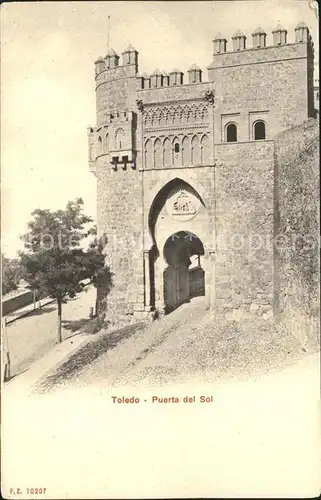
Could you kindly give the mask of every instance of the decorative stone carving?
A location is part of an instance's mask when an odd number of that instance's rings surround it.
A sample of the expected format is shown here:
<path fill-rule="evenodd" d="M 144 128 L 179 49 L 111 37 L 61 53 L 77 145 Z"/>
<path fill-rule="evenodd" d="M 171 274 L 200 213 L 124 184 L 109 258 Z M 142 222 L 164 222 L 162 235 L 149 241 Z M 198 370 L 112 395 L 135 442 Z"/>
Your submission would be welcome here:
<path fill-rule="evenodd" d="M 214 104 L 214 92 L 211 90 L 209 90 L 205 92 L 205 98 L 208 103 L 212 105 Z"/>
<path fill-rule="evenodd" d="M 142 100 L 138 99 L 136 101 L 137 107 L 140 112 L 143 112 L 144 110 L 144 105 Z"/>
<path fill-rule="evenodd" d="M 192 202 L 192 201 L 184 191 L 181 191 L 179 195 L 177 197 L 172 206 L 172 215 L 193 215 L 196 213 L 196 209 Z"/>
<path fill-rule="evenodd" d="M 158 133 L 152 137 L 144 136 L 145 168 L 168 168 L 195 165 L 208 165 L 211 161 L 208 135 L 192 134 L 182 136 L 180 135 L 166 135 Z M 175 143 L 179 146 L 179 151 L 175 153 Z"/>
<path fill-rule="evenodd" d="M 182 104 L 166 106 L 148 110 L 145 114 L 144 119 L 144 126 L 147 128 L 171 127 L 170 126 L 180 127 L 182 123 L 184 127 L 188 124 L 207 122 L 208 118 L 208 110 L 204 102 L 195 104 L 195 103 L 183 105 Z"/>
<path fill-rule="evenodd" d="M 194 217 L 197 213 L 200 204 L 198 199 L 193 195 L 187 191 L 182 188 L 168 199 L 166 204 L 167 210 L 170 216 L 181 221 L 188 220 Z"/>

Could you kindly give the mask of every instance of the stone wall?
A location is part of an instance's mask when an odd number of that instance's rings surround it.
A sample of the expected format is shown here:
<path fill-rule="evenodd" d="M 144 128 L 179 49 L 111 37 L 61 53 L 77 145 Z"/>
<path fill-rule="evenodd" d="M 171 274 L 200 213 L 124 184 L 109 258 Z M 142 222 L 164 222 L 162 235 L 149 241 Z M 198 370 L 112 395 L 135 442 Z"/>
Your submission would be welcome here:
<path fill-rule="evenodd" d="M 229 312 L 229 317 L 237 318 L 239 314 L 246 312 L 262 315 L 266 319 L 272 315 L 273 283 L 273 251 L 271 243 L 273 235 L 273 141 L 243 144 L 226 144 L 216 147 L 217 164 L 215 170 L 216 228 L 217 239 L 215 269 L 216 307 L 224 312 Z"/>
<path fill-rule="evenodd" d="M 308 118 L 307 70 L 308 66 L 307 52 L 307 44 L 293 44 L 288 46 L 267 48 L 256 50 L 241 51 L 236 53 L 223 53 L 214 57 L 214 62 L 209 71 L 209 78 L 215 82 L 215 124 L 214 139 L 216 144 L 224 140 L 222 127 L 225 116 L 238 125 L 238 141 L 245 141 L 252 140 L 252 125 L 255 120 L 261 119 L 266 121 L 267 139 L 273 139 L 276 134 L 286 129 L 300 124 Z"/>
<path fill-rule="evenodd" d="M 98 126 L 104 123 L 104 114 L 114 110 L 122 111 L 129 110 L 136 111 L 136 79 L 137 69 L 136 65 L 130 65 L 125 67 L 121 66 L 116 68 L 112 68 L 104 71 L 96 76 L 96 102 L 97 126 Z"/>
<path fill-rule="evenodd" d="M 144 293 L 142 239 L 143 235 L 142 226 L 142 206 L 141 173 L 130 168 L 124 171 L 120 169 L 116 171 L 112 170 L 107 157 L 102 157 L 100 165 L 97 169 L 97 224 L 100 234 L 105 232 L 107 236 L 106 255 L 106 260 L 113 274 L 113 286 L 108 299 L 108 318 L 111 322 L 116 318 L 118 320 L 127 316 L 130 321 L 135 307 L 143 309 L 144 301 Z"/>
<path fill-rule="evenodd" d="M 319 187 L 320 176 L 319 163 L 319 125 L 316 120 L 312 119 L 301 126 L 285 132 L 277 138 L 275 148 L 275 235 L 275 266 L 276 270 L 275 281 L 275 317 L 294 335 L 307 347 L 318 345 L 319 327 L 320 301 L 319 287 L 320 271 L 319 249 L 320 233 Z"/>
<path fill-rule="evenodd" d="M 188 100 L 196 98 L 203 98 L 205 92 L 213 88 L 213 82 L 202 82 L 204 83 L 199 83 L 179 85 L 167 87 L 151 88 L 137 91 L 137 98 L 143 100 L 144 104 L 155 103 L 159 103 L 174 102 Z"/>
<path fill-rule="evenodd" d="M 25 291 L 16 296 L 12 297 L 2 300 L 2 316 L 6 316 L 8 314 L 25 306 L 33 303 L 34 299 L 34 295 L 32 291 Z M 37 299 L 38 301 L 39 297 L 38 291 L 36 294 L 36 301 Z"/>

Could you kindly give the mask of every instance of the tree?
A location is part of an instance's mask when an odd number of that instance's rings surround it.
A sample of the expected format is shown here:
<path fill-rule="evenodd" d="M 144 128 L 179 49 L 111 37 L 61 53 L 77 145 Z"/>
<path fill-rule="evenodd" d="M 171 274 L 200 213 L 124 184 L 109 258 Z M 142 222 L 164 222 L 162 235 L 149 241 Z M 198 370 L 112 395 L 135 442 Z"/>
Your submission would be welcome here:
<path fill-rule="evenodd" d="M 84 289 L 83 279 L 91 279 L 106 267 L 103 253 L 93 246 L 86 250 L 80 246 L 95 229 L 91 226 L 88 230 L 88 224 L 92 224 L 92 218 L 83 214 L 83 200 L 79 198 L 68 203 L 65 210 L 58 210 L 54 211 L 37 209 L 31 214 L 33 218 L 28 225 L 28 232 L 22 237 L 26 251 L 20 254 L 22 264 L 25 270 L 24 277 L 30 287 L 52 298 L 57 300 L 58 312 L 58 321 L 57 336 L 58 342 L 62 341 L 61 323 L 62 315 L 62 305 L 67 302 L 68 298 L 73 298 Z"/>
<path fill-rule="evenodd" d="M 95 237 L 89 246 L 88 257 L 91 263 L 95 268 L 93 274 L 93 283 L 97 291 L 95 308 L 96 314 L 96 330 L 98 331 L 104 326 L 107 307 L 107 297 L 111 289 L 113 284 L 112 282 L 113 274 L 108 266 L 101 263 L 105 261 L 104 249 L 107 242 L 105 233 L 98 238 L 95 229 L 91 232 L 96 235 Z"/>
<path fill-rule="evenodd" d="M 17 289 L 23 274 L 23 271 L 20 263 L 18 259 L 12 259 L 8 258 L 1 254 L 2 270 L 2 293 L 3 295 Z"/>

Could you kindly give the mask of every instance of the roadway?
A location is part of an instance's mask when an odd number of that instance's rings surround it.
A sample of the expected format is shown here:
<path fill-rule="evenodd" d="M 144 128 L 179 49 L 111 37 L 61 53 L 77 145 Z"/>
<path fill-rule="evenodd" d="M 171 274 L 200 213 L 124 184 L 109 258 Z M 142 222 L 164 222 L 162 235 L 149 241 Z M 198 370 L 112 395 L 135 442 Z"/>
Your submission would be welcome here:
<path fill-rule="evenodd" d="M 56 344 L 57 338 L 57 306 L 55 302 L 51 302 L 41 308 L 31 312 L 26 316 L 18 318 L 13 322 L 6 325 L 6 330 L 5 334 L 9 349 L 11 366 L 10 367 L 11 377 L 16 376 L 25 371 L 31 366 L 31 364 L 49 352 L 50 349 Z M 96 290 L 93 286 L 89 286 L 76 298 L 68 301 L 68 303 L 63 305 L 62 316 L 62 329 L 63 339 L 70 338 L 88 320 L 90 307 L 95 305 Z"/>

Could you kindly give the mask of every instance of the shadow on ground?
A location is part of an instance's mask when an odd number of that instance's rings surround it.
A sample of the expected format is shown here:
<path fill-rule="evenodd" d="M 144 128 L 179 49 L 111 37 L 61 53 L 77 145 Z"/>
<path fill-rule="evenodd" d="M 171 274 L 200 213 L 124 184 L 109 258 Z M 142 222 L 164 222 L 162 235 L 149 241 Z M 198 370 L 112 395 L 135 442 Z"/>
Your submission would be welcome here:
<path fill-rule="evenodd" d="M 25 316 L 39 316 L 43 314 L 49 313 L 55 310 L 56 308 L 53 306 L 47 307 L 46 305 L 39 309 L 31 310 L 26 313 L 25 312 Z M 10 317 L 17 319 L 21 317 L 21 310 L 17 310 L 17 311 L 10 313 Z"/>
<path fill-rule="evenodd" d="M 88 334 L 96 333 L 96 325 L 97 323 L 96 318 L 89 319 L 87 318 L 83 318 L 78 320 L 62 320 L 62 326 L 64 330 L 68 330 L 70 333 L 65 334 L 64 337 L 65 340 L 70 338 L 81 333 L 90 333 Z"/>
<path fill-rule="evenodd" d="M 54 373 L 43 380 L 36 389 L 36 392 L 46 392 L 74 377 L 88 365 L 94 362 L 98 358 L 109 350 L 113 349 L 121 341 L 128 338 L 142 330 L 145 326 L 144 322 L 139 324 L 131 325 L 109 333 L 108 332 L 98 339 L 89 342 L 82 347 L 66 361 L 59 366 Z"/>
<path fill-rule="evenodd" d="M 43 305 L 41 309 L 37 309 L 31 312 L 30 315 L 35 316 L 40 316 L 40 315 L 52 312 L 56 310 L 56 307 L 54 306 L 49 306 L 49 307 L 45 305 L 44 307 Z"/>

